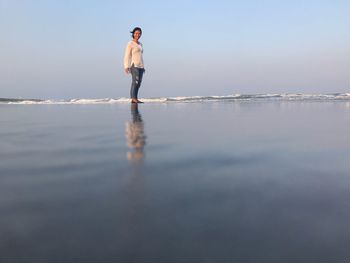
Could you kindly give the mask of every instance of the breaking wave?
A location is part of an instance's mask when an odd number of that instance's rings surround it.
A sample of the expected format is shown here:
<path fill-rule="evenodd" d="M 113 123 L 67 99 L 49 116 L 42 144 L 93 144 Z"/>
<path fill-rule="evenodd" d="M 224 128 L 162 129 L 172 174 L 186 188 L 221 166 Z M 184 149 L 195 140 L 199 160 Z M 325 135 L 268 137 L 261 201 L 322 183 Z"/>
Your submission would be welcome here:
<path fill-rule="evenodd" d="M 250 101 L 265 100 L 288 101 L 329 101 L 350 100 L 350 93 L 335 93 L 333 94 L 254 94 L 250 95 L 238 94 L 223 96 L 200 96 L 178 97 L 143 98 L 139 100 L 149 103 L 160 103 L 193 102 L 222 101 Z M 129 98 L 114 98 L 92 99 L 86 99 L 82 98 L 78 99 L 60 100 L 46 99 L 22 99 L 0 98 L 0 104 L 106 104 L 127 103 L 131 102 Z"/>

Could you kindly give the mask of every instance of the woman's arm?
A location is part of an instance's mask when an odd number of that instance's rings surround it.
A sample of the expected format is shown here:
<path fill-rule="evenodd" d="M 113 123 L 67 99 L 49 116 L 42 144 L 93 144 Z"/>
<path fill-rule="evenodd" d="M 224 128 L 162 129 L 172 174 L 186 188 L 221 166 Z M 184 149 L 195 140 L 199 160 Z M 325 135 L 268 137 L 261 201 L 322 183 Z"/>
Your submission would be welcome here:
<path fill-rule="evenodd" d="M 129 73 L 130 71 L 131 53 L 131 47 L 130 43 L 128 43 L 125 51 L 124 60 L 124 69 L 126 73 Z"/>

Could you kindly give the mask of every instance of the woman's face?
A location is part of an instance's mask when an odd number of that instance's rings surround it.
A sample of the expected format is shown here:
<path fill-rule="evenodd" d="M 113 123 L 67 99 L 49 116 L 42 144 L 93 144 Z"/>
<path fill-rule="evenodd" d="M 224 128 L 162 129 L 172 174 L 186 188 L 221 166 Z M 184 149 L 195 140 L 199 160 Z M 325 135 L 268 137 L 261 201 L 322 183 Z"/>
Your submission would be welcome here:
<path fill-rule="evenodd" d="M 142 31 L 136 30 L 134 34 L 134 39 L 137 40 L 140 38 L 142 33 L 140 32 Z"/>

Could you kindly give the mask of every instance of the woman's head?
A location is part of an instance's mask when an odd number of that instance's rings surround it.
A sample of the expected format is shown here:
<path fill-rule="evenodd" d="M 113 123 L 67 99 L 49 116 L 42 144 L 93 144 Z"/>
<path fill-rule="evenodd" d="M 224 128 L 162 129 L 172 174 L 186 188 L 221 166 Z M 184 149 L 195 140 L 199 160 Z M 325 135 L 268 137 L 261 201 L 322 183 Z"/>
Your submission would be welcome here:
<path fill-rule="evenodd" d="M 142 29 L 140 27 L 136 27 L 129 33 L 132 33 L 132 38 L 135 39 L 135 38 L 138 39 L 141 37 L 142 33 Z"/>

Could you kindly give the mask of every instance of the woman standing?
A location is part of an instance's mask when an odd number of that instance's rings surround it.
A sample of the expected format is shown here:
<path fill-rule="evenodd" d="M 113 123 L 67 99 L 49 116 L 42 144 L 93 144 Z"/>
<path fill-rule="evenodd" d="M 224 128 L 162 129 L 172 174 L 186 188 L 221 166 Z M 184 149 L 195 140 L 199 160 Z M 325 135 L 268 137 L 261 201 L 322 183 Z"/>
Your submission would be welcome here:
<path fill-rule="evenodd" d="M 124 69 L 127 74 L 131 73 L 132 77 L 132 81 L 130 93 L 131 101 L 133 103 L 144 103 L 138 99 L 138 91 L 140 87 L 142 81 L 142 77 L 145 70 L 143 60 L 143 48 L 142 44 L 139 40 L 142 34 L 142 28 L 136 27 L 129 33 L 132 33 L 132 41 L 128 42 L 125 52 L 124 61 Z"/>

